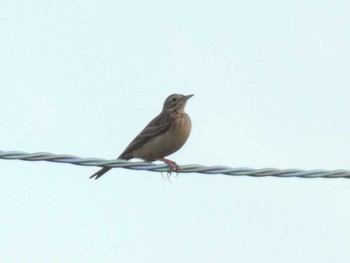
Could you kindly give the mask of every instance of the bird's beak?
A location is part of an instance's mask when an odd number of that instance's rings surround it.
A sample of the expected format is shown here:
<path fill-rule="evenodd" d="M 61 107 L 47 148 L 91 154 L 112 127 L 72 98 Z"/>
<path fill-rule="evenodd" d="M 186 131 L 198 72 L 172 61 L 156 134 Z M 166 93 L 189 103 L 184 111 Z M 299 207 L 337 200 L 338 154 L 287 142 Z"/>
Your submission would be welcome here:
<path fill-rule="evenodd" d="M 195 95 L 193 94 L 185 96 L 184 100 L 185 98 L 185 102 L 186 101 L 193 96 Z"/>

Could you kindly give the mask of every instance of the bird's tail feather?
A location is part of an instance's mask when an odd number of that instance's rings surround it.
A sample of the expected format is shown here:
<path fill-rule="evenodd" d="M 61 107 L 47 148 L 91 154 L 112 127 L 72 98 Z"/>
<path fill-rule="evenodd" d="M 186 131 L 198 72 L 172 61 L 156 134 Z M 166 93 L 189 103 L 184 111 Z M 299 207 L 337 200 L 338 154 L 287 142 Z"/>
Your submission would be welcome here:
<path fill-rule="evenodd" d="M 90 179 L 94 178 L 95 180 L 97 179 L 106 173 L 111 169 L 113 169 L 109 167 L 105 167 L 101 169 L 96 172 L 92 175 L 91 174 Z"/>
<path fill-rule="evenodd" d="M 90 179 L 94 178 L 95 180 L 97 179 L 106 173 L 113 168 L 109 167 L 105 167 L 101 169 L 96 172 L 92 175 L 91 174 Z M 117 159 L 129 160 L 134 157 L 131 155 L 133 154 L 128 153 L 123 155 L 123 154 L 118 157 Z"/>

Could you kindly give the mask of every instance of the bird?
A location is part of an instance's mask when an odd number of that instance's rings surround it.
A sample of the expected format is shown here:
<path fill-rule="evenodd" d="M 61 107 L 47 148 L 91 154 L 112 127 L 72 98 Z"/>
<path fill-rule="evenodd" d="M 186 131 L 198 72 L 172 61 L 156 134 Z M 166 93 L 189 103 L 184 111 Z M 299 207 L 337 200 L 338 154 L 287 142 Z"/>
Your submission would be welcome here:
<path fill-rule="evenodd" d="M 195 94 L 188 95 L 176 94 L 172 94 L 165 99 L 161 113 L 151 120 L 147 126 L 137 135 L 120 155 L 117 159 L 129 160 L 133 158 L 138 158 L 150 162 L 157 160 L 162 161 L 169 165 L 170 169 L 168 175 L 174 170 L 178 173 L 179 167 L 175 162 L 165 158 L 167 156 L 179 150 L 186 142 L 190 134 L 192 125 L 190 117 L 185 113 L 184 109 L 189 98 L 191 98 Z M 89 179 L 97 179 L 113 168 L 109 167 L 105 167 L 92 174 Z"/>

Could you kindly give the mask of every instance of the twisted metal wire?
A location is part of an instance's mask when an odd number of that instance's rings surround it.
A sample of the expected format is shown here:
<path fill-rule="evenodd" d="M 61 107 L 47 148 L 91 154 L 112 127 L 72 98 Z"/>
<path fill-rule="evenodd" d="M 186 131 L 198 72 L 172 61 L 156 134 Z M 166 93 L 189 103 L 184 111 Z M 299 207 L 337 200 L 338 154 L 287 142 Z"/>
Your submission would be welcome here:
<path fill-rule="evenodd" d="M 29 153 L 18 151 L 0 151 L 0 159 L 11 160 L 38 161 L 44 161 L 60 163 L 67 163 L 84 166 L 93 166 L 119 168 L 124 168 L 134 170 L 143 170 L 159 172 L 168 172 L 170 167 L 166 164 L 158 164 L 143 162 L 134 162 L 123 160 L 108 160 L 97 158 L 81 158 L 73 155 L 61 154 L 54 154 L 45 152 Z M 314 178 L 350 178 L 350 170 L 323 170 L 319 169 L 315 170 L 287 169 L 263 168 L 264 169 L 240 168 L 234 168 L 223 166 L 208 166 L 193 164 L 181 165 L 179 173 L 192 173 L 215 174 L 221 174 L 235 176 L 241 176 L 264 177 L 268 176 L 279 177 L 291 177 Z"/>

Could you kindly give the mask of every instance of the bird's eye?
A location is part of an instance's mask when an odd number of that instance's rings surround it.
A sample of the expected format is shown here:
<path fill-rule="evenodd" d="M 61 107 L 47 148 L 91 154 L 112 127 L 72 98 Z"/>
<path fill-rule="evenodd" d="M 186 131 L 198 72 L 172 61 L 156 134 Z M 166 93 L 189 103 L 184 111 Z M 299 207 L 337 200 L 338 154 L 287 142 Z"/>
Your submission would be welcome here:
<path fill-rule="evenodd" d="M 176 102 L 177 98 L 176 100 L 176 97 L 173 97 L 172 100 L 174 102 Z"/>

